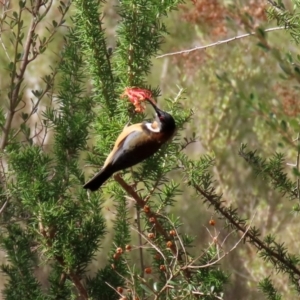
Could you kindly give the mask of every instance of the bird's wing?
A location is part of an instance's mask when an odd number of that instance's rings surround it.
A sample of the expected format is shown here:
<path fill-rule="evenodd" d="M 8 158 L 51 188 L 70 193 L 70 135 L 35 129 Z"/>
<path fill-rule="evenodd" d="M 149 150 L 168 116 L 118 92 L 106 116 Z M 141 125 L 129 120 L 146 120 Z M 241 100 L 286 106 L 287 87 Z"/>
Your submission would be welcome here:
<path fill-rule="evenodd" d="M 143 130 L 141 122 L 140 124 L 136 124 L 126 127 L 119 136 L 116 141 L 113 149 L 107 158 L 104 164 L 104 167 L 108 165 L 110 163 L 112 163 L 117 160 L 120 155 L 126 151 L 126 152 L 135 147 L 138 143 L 139 139 L 143 133 Z"/>
<path fill-rule="evenodd" d="M 122 145 L 129 136 L 130 135 L 133 133 L 138 132 L 143 132 L 143 130 L 142 123 L 137 123 L 139 124 L 134 124 L 124 128 L 120 135 L 118 137 L 115 143 L 113 151 L 116 150 L 122 146 Z"/>

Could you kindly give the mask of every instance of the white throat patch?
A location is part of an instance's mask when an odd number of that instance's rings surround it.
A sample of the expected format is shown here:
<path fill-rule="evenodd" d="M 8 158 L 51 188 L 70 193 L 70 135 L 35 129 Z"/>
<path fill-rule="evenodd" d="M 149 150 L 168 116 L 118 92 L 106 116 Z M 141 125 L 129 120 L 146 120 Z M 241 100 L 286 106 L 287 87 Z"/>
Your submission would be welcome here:
<path fill-rule="evenodd" d="M 160 128 L 159 124 L 156 124 L 156 126 L 153 126 L 153 123 L 146 123 L 145 125 L 149 131 L 157 133 L 160 132 Z"/>

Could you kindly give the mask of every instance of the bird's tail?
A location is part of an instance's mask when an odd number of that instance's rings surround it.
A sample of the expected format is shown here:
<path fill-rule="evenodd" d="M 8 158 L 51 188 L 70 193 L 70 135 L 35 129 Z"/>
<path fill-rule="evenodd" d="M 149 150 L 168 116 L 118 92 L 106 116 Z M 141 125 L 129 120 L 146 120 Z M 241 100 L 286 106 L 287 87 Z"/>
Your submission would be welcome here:
<path fill-rule="evenodd" d="M 112 174 L 113 174 L 110 169 L 109 171 L 106 167 L 99 172 L 90 180 L 83 186 L 83 188 L 88 189 L 92 191 L 94 191 L 98 190 L 101 186 Z"/>

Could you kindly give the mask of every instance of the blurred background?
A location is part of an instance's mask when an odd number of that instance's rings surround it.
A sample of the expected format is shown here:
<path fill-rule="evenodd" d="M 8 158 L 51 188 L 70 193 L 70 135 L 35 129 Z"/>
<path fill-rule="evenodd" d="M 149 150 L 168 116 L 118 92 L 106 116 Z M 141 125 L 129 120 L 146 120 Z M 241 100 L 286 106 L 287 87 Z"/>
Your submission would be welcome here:
<path fill-rule="evenodd" d="M 201 155 L 207 153 L 215 156 L 215 166 L 213 171 L 217 192 L 222 194 L 226 204 L 236 206 L 240 215 L 252 221 L 252 225 L 260 229 L 263 236 L 270 233 L 277 235 L 278 241 L 286 244 L 291 252 L 298 254 L 300 247 L 298 238 L 299 228 L 296 218 L 291 212 L 295 204 L 270 187 L 253 173 L 251 169 L 238 154 L 241 143 L 247 144 L 249 149 L 258 151 L 260 155 L 267 158 L 276 152 L 283 152 L 286 158 L 284 169 L 293 177 L 291 165 L 296 163 L 297 153 L 295 146 L 300 108 L 298 79 L 289 73 L 285 61 L 291 62 L 299 54 L 299 48 L 290 34 L 274 21 L 268 21 L 270 1 L 254 0 L 192 0 L 180 5 L 165 21 L 168 32 L 161 50 L 161 55 L 181 51 L 211 44 L 248 33 L 256 34 L 203 49 L 185 53 L 153 58 L 153 67 L 147 83 L 154 87 L 159 86 L 162 92 L 158 102 L 164 108 L 163 99 L 168 97 L 175 98 L 183 88 L 182 106 L 194 110 L 194 118 L 181 134 L 183 138 L 196 134 L 196 142 L 189 145 L 185 151 L 191 157 L 197 158 Z M 278 276 L 272 266 L 258 257 L 256 249 L 248 244 L 241 243 L 221 261 L 222 269 L 229 273 L 231 282 L 227 287 L 224 299 L 234 299 L 259 300 L 264 298 L 257 286 L 258 281 L 270 275 L 276 286 L 286 299 L 298 299 L 291 290 L 287 278 L 283 275 Z M 229 251 L 241 237 L 225 229 L 225 224 L 182 182 L 183 196 L 178 197 L 176 206 L 170 211 L 180 217 L 183 224 L 182 230 L 196 238 L 192 252 L 199 253 L 217 238 L 219 246 Z M 44 55 L 40 55 L 29 67 L 26 74 L 26 87 L 23 92 L 25 101 L 32 102 L 31 90 L 37 90 L 44 85 L 41 77 L 51 72 L 51 68 L 57 64 L 59 54 L 63 46 L 64 28 L 61 28 Z M 14 51 L 2 25 L 0 53 L 0 95 L 7 93 L 6 88 L 9 84 L 8 70 L 4 67 Z M 119 17 L 116 10 L 117 1 L 108 1 L 104 6 L 104 19 L 108 43 L 114 50 L 116 29 Z M 106 254 L 104 250 L 91 267 L 91 272 L 106 263 Z M 111 212 L 112 201 L 108 200 L 106 206 L 108 224 L 114 216 Z M 56 1 L 53 2 L 49 20 L 57 14 Z M 47 37 L 47 19 L 43 25 L 37 29 Z M 283 1 L 287 10 L 293 11 L 293 1 Z M 17 128 L 22 120 L 21 116 L 15 118 L 14 128 Z M 173 173 L 174 179 L 182 183 L 181 174 Z M 12 9 L 20 1 L 14 0 L 10 4 Z M 275 29 L 264 35 L 263 30 L 269 28 Z M 208 225 L 211 219 L 215 220 L 216 226 Z M 31 21 L 24 16 L 24 26 Z M 66 26 L 70 25 L 71 8 Z M 47 107 L 47 98 L 40 103 Z M 1 286 L 6 279 L 0 276 Z M 112 239 L 107 235 L 107 244 Z M 0 103 L 5 109 L 5 102 Z M 30 121 L 35 124 L 36 118 Z M 49 143 L 52 135 L 48 135 Z M 136 213 L 132 206 L 132 214 Z"/>

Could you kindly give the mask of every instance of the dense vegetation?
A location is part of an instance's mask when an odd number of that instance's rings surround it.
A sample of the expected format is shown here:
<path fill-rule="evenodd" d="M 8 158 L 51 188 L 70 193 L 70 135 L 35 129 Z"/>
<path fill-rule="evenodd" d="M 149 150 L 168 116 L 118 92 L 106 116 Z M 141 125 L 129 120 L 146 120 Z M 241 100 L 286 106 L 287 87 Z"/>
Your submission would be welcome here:
<path fill-rule="evenodd" d="M 299 95 L 300 69 L 299 42 L 300 36 L 299 1 L 219 0 L 168 1 L 127 0 L 104 3 L 96 0 L 53 1 L 49 0 L 1 0 L 0 5 L 0 64 L 1 70 L 0 93 L 0 204 L 1 292 L 4 299 L 274 299 L 298 299 L 300 292 L 299 244 L 297 240 L 300 205 L 300 170 Z M 148 160 L 113 177 L 97 192 L 89 193 L 81 187 L 102 165 L 119 133 L 128 122 L 134 123 L 154 117 L 150 109 L 147 114 L 136 114 L 131 103 L 121 97 L 125 89 L 133 86 L 150 89 L 160 106 L 175 117 L 178 129 L 173 141 Z"/>

